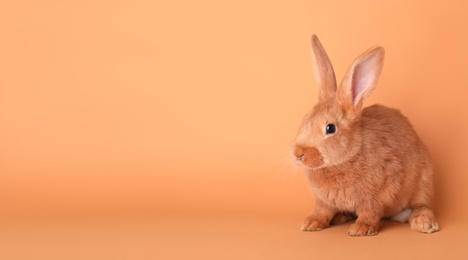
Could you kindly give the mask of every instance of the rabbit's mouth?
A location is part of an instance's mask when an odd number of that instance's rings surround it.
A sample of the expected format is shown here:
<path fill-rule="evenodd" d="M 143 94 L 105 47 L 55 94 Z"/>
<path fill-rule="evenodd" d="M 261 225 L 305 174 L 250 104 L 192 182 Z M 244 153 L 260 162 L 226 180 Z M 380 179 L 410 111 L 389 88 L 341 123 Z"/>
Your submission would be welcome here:
<path fill-rule="evenodd" d="M 292 153 L 294 157 L 293 162 L 297 165 L 312 170 L 323 167 L 324 166 L 324 162 L 323 158 L 320 153 L 316 148 L 312 147 L 306 147 L 298 146 L 296 145 L 293 149 Z"/>

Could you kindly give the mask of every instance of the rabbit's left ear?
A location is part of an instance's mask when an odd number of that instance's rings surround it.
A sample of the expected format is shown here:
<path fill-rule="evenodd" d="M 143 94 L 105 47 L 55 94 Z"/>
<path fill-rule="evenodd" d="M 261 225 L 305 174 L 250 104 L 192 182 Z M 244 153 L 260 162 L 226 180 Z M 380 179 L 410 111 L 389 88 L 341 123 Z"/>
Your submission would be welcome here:
<path fill-rule="evenodd" d="M 352 110 L 356 115 L 360 114 L 364 102 L 367 97 L 369 97 L 372 91 L 375 87 L 382 70 L 385 52 L 383 47 L 377 46 L 370 49 L 359 56 L 349 68 L 340 86 L 339 95 L 340 103 L 343 104 L 345 110 Z"/>

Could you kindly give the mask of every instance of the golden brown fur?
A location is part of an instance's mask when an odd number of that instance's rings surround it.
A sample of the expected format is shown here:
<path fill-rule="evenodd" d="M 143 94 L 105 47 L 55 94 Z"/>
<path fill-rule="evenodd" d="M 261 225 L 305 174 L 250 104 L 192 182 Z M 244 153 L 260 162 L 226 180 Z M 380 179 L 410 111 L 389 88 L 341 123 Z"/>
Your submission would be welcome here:
<path fill-rule="evenodd" d="M 319 85 L 319 101 L 303 121 L 293 147 L 294 160 L 306 169 L 316 200 L 316 206 L 313 212 L 304 222 L 301 230 L 308 231 L 322 230 L 331 224 L 342 223 L 351 219 L 354 214 L 358 217 L 350 229 L 349 236 L 377 235 L 379 222 L 384 217 L 392 217 L 405 210 L 411 209 L 409 221 L 413 229 L 426 233 L 432 233 L 439 229 L 432 210 L 432 167 L 427 150 L 416 134 L 408 120 L 397 110 L 379 105 L 375 105 L 362 109 L 363 103 L 375 87 L 383 65 L 384 50 L 380 47 L 374 47 L 357 58 L 346 74 L 339 89 L 337 89 L 333 68 L 318 38 L 314 35 L 312 39 L 312 48 L 314 55 L 314 71 Z M 336 126 L 336 132 L 331 134 L 324 131 L 328 123 Z"/>

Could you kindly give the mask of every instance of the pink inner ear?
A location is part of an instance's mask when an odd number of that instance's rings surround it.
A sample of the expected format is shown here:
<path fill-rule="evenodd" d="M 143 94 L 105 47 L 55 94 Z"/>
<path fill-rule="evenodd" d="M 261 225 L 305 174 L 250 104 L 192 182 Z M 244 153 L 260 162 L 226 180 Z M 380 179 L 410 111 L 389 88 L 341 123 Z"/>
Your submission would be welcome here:
<path fill-rule="evenodd" d="M 376 59 L 372 57 L 356 65 L 353 72 L 352 86 L 353 102 L 355 103 L 369 92 L 370 92 L 374 84 L 373 84 L 375 80 L 376 76 Z"/>

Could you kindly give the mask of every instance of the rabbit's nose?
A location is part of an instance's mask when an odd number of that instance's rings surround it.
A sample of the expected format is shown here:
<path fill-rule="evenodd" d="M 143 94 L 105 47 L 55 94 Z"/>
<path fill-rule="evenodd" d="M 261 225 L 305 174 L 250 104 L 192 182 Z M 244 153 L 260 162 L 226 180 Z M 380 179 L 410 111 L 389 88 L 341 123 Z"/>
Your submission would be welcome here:
<path fill-rule="evenodd" d="M 303 158 L 305 154 L 304 149 L 302 147 L 296 146 L 295 148 L 294 146 L 293 154 L 297 160 L 301 161 Z"/>
<path fill-rule="evenodd" d="M 297 160 L 301 161 L 304 156 L 304 154 L 299 154 L 301 155 L 295 155 Z"/>

